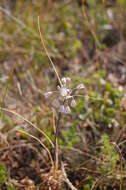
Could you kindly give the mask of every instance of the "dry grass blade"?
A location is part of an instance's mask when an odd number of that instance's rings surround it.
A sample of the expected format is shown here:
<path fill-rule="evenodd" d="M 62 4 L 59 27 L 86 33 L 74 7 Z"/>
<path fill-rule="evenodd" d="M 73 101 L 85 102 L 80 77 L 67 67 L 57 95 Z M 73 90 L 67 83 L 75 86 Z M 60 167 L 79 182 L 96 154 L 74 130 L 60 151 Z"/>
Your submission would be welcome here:
<path fill-rule="evenodd" d="M 31 30 L 33 29 L 29 27 L 16 17 L 12 15 L 9 11 L 1 6 L 0 7 L 0 11 L 1 11 L 5 14 L 11 19 L 15 22 L 21 27 L 25 29 L 30 33 L 37 38 L 39 37 L 37 33 L 33 30 Z"/>
<path fill-rule="evenodd" d="M 45 45 L 44 39 L 41 31 L 40 24 L 40 20 L 38 15 L 38 28 L 40 36 L 41 42 L 43 47 L 50 62 L 53 68 L 58 79 L 61 86 L 62 86 L 62 83 L 58 73 L 54 64 L 51 58 Z"/>
<path fill-rule="evenodd" d="M 95 32 L 93 28 L 90 24 L 87 13 L 86 12 L 85 7 L 84 3 L 85 5 L 85 0 L 82 0 L 82 14 L 87 23 L 87 25 L 89 29 L 89 30 L 93 37 L 95 41 L 96 45 L 99 45 L 99 41 Z"/>
<path fill-rule="evenodd" d="M 22 116 L 16 112 L 12 110 L 8 110 L 10 109 L 0 107 L 0 110 L 10 113 L 18 117 L 29 124 L 31 126 L 37 130 L 44 136 L 45 136 L 45 138 L 49 141 L 52 146 L 53 148 L 54 146 L 54 145 L 52 141 L 45 132 L 44 132 L 40 129 L 34 124 Z"/>
<path fill-rule="evenodd" d="M 79 190 L 77 188 L 73 186 L 73 185 L 69 180 L 67 177 L 67 176 L 64 165 L 62 162 L 62 170 L 64 178 L 64 180 L 71 189 L 72 190 Z"/>
<path fill-rule="evenodd" d="M 40 143 L 42 147 L 46 150 L 49 156 L 52 166 L 54 165 L 53 162 L 53 160 L 51 154 L 49 150 L 44 144 L 43 142 L 33 135 L 30 134 L 23 130 L 17 130 L 17 131 L 30 137 L 34 139 Z"/>

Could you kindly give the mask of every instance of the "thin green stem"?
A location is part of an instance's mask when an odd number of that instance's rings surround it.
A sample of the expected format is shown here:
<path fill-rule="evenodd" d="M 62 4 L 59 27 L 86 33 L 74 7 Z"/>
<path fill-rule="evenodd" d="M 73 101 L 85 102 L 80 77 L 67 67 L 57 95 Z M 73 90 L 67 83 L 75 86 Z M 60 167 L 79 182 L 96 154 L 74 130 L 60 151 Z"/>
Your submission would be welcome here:
<path fill-rule="evenodd" d="M 104 101 L 106 99 L 102 98 L 98 98 L 92 97 L 88 95 L 73 95 L 73 97 L 78 97 L 87 98 L 98 101 Z"/>

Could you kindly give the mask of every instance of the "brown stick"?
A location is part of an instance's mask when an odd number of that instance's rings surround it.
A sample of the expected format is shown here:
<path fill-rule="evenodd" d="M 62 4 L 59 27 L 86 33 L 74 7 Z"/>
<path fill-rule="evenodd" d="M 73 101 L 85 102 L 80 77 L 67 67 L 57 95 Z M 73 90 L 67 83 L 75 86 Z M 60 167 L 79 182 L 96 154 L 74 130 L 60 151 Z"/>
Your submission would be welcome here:
<path fill-rule="evenodd" d="M 58 170 L 59 161 L 58 154 L 59 156 L 58 144 L 58 140 L 59 130 L 59 126 L 61 118 L 61 113 L 58 114 L 58 119 L 56 125 L 55 137 L 54 146 L 54 173 L 55 175 L 57 170 Z"/>

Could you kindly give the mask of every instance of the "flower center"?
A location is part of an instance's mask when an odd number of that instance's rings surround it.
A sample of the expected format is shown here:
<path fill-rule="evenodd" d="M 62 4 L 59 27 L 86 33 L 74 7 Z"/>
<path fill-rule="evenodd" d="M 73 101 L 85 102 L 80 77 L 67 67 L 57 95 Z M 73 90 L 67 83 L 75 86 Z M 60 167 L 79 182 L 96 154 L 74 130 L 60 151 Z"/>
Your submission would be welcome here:
<path fill-rule="evenodd" d="M 68 89 L 64 87 L 61 87 L 60 90 L 60 95 L 64 97 L 68 95 Z"/>

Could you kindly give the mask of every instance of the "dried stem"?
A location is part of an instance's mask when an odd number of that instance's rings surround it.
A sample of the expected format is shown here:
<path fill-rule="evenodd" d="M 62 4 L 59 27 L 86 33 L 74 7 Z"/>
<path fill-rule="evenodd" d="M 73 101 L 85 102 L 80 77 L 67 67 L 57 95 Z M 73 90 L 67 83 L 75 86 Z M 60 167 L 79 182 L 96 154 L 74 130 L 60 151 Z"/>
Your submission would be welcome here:
<path fill-rule="evenodd" d="M 94 39 L 96 45 L 96 48 L 97 48 L 97 45 L 99 47 L 99 44 L 100 44 L 99 40 L 98 40 L 97 36 L 92 26 L 90 25 L 89 20 L 86 12 L 84 3 L 85 3 L 85 0 L 82 0 L 82 14 L 87 23 L 88 28 L 89 28 L 90 32 L 92 35 Z M 96 49 L 96 50 L 98 50 Z"/>
<path fill-rule="evenodd" d="M 43 142 L 33 135 L 23 130 L 17 130 L 17 131 L 30 137 L 34 139 L 39 142 L 42 147 L 46 150 L 49 156 L 52 166 L 53 166 L 53 162 L 51 154 L 48 148 L 45 146 Z"/>
<path fill-rule="evenodd" d="M 70 187 L 71 190 L 77 190 L 77 188 L 73 186 L 73 185 L 68 178 L 65 170 L 64 164 L 62 162 L 62 170 L 64 178 L 64 180 L 67 184 L 69 188 Z"/>
<path fill-rule="evenodd" d="M 57 77 L 61 86 L 62 86 L 62 83 L 58 73 L 54 64 L 50 56 L 45 44 L 43 36 L 41 31 L 40 24 L 40 20 L 38 15 L 38 28 L 39 32 L 42 45 L 48 58 L 50 62 Z"/>
<path fill-rule="evenodd" d="M 44 137 L 45 135 L 45 138 L 49 141 L 53 148 L 54 146 L 54 145 L 52 141 L 46 133 L 40 129 L 34 124 L 32 122 L 25 118 L 21 115 L 14 111 L 6 108 L 0 107 L 0 111 L 4 111 L 5 112 L 10 113 L 16 116 L 27 123 L 42 134 Z"/>
<path fill-rule="evenodd" d="M 120 190 L 122 190 L 123 180 L 123 158 L 122 153 L 119 147 L 115 142 L 111 142 L 111 144 L 115 146 L 117 148 L 120 158 Z"/>
<path fill-rule="evenodd" d="M 56 176 L 56 171 L 58 170 L 59 160 L 58 156 L 59 156 L 58 141 L 59 132 L 59 128 L 61 117 L 61 112 L 60 114 L 59 112 L 57 121 L 56 126 L 55 134 L 54 149 L 54 176 Z"/>
<path fill-rule="evenodd" d="M 16 23 L 23 29 L 25 29 L 30 33 L 37 38 L 39 38 L 39 35 L 31 28 L 24 23 L 16 17 L 12 15 L 9 11 L 1 6 L 0 7 L 0 11 L 1 11 L 5 14 Z"/>

